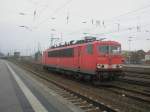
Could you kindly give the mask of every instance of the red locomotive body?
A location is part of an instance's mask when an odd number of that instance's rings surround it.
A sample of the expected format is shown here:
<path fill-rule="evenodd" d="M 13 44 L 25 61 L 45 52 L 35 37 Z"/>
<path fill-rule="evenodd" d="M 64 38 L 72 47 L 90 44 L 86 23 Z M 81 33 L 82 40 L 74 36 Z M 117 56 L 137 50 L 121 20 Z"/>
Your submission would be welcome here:
<path fill-rule="evenodd" d="M 58 70 L 64 73 L 65 72 L 72 72 L 73 76 L 77 78 L 80 78 L 93 80 L 97 80 L 112 79 L 112 78 L 120 76 L 122 71 L 122 62 L 123 58 L 121 55 L 121 46 L 118 42 L 112 41 L 96 41 L 98 40 L 90 42 L 80 44 L 76 44 L 59 47 L 47 49 L 47 50 L 43 52 L 42 61 L 44 68 L 50 68 L 48 69 Z"/>

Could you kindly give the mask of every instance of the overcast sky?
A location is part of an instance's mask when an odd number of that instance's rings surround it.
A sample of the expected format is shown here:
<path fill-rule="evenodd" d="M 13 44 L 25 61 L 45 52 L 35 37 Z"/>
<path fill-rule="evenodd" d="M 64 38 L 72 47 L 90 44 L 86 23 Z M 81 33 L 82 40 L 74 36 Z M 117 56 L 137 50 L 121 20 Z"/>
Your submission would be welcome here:
<path fill-rule="evenodd" d="M 0 0 L 0 51 L 5 53 L 9 52 L 18 51 L 25 53 L 30 54 L 38 49 L 38 42 L 40 48 L 44 49 L 50 46 L 50 37 L 53 33 L 53 37 L 62 37 L 62 41 L 66 41 L 82 39 L 86 35 L 82 33 L 88 33 L 87 35 L 97 36 L 100 38 L 108 38 L 105 40 L 112 40 L 119 41 L 122 45 L 122 50 L 129 50 L 129 39 L 131 39 L 131 50 L 137 50 L 142 49 L 146 51 L 150 49 L 150 32 L 150 0 Z M 20 15 L 19 13 L 23 13 L 25 15 Z M 26 26 L 24 27 L 18 27 L 20 26 Z M 133 37 L 135 38 L 128 38 Z M 52 30 L 55 29 L 55 31 Z"/>

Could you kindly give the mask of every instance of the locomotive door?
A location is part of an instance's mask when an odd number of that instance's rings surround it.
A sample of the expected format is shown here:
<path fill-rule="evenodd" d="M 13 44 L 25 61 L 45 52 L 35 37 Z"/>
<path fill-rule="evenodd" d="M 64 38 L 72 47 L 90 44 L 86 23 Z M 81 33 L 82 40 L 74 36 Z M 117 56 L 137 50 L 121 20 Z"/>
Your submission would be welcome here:
<path fill-rule="evenodd" d="M 47 56 L 49 55 L 45 52 L 43 52 L 42 57 L 42 64 L 44 64 L 45 66 L 46 62 L 46 56 Z"/>
<path fill-rule="evenodd" d="M 78 58 L 77 60 L 78 60 L 77 64 L 78 62 L 78 70 L 82 69 L 81 68 L 81 65 L 82 61 L 81 63 L 82 59 L 81 46 L 78 46 L 78 56 L 77 54 Z"/>
<path fill-rule="evenodd" d="M 109 53 L 108 58 L 108 63 L 110 67 L 112 64 L 112 59 L 111 52 L 111 48 L 109 44 L 109 51 L 108 55 Z"/>

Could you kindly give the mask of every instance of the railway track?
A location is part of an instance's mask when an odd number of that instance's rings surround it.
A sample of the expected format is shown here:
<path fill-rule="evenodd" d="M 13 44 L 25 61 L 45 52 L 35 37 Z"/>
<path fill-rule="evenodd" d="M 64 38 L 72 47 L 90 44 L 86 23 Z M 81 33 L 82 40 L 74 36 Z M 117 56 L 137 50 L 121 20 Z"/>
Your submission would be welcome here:
<path fill-rule="evenodd" d="M 113 85 L 112 84 L 110 88 L 106 88 L 109 89 L 107 90 L 123 96 L 126 97 L 136 100 L 141 102 L 150 104 L 150 94 L 149 93 L 141 92 L 133 90 L 132 90 L 125 88 Z"/>
<path fill-rule="evenodd" d="M 92 97 L 88 96 L 87 96 L 84 94 L 78 91 L 73 91 L 69 89 L 69 88 L 64 85 L 61 84 L 63 83 L 59 83 L 44 76 L 30 69 L 27 70 L 29 71 L 41 78 L 45 80 L 47 80 L 47 81 L 52 83 L 62 89 L 54 89 L 55 91 L 66 99 L 74 104 L 79 106 L 82 109 L 87 112 L 99 111 L 112 112 L 120 112 L 116 109 L 111 108 L 107 105 L 102 104 L 104 103 L 98 101 L 97 99 L 93 99 Z"/>
<path fill-rule="evenodd" d="M 126 77 L 119 80 L 130 83 L 134 83 L 138 85 L 147 86 L 145 87 L 150 87 L 150 70 L 148 66 L 147 68 L 141 67 L 142 68 L 138 67 L 124 67 L 123 72 L 124 70 L 125 76 Z"/>
<path fill-rule="evenodd" d="M 124 69 L 123 70 L 128 73 L 134 73 L 141 74 L 145 74 L 150 75 L 150 69 L 148 68 L 141 67 L 143 68 L 137 67 L 124 67 Z"/>
<path fill-rule="evenodd" d="M 134 77 L 136 78 L 129 77 L 125 77 L 127 78 L 119 78 L 118 81 L 127 83 L 131 84 L 142 85 L 140 86 L 150 87 L 150 81 L 146 81 L 142 79 L 141 81 L 141 79 Z"/>
<path fill-rule="evenodd" d="M 131 72 L 127 73 L 129 72 L 124 72 L 125 74 L 125 76 L 136 78 L 135 77 L 137 78 L 146 79 L 150 80 L 148 79 L 150 79 L 150 75 L 148 74 L 135 73 L 129 73 Z"/>
<path fill-rule="evenodd" d="M 122 112 L 124 111 L 128 111 L 121 108 L 123 107 L 121 107 L 116 105 L 116 106 L 113 105 L 109 106 L 111 104 L 110 102 L 109 105 L 104 105 L 107 104 L 108 103 L 104 103 L 103 102 L 105 101 L 97 102 L 100 101 L 98 97 L 98 93 L 102 94 L 102 90 L 101 89 L 103 88 L 97 88 L 89 87 L 89 85 L 87 86 L 86 87 L 84 83 L 84 90 L 86 91 L 88 90 L 89 92 L 92 91 L 92 94 L 95 93 L 96 95 L 95 94 L 96 97 L 93 96 L 95 95 L 89 95 L 85 92 L 78 91 L 79 93 L 79 97 L 77 93 L 76 95 L 77 90 L 74 94 L 71 90 L 71 93 L 70 90 L 67 90 L 63 89 L 66 91 L 73 95 L 73 96 L 71 96 L 69 96 L 71 101 L 72 98 L 72 101 L 76 104 L 80 105 L 80 102 L 76 102 L 78 101 L 85 102 L 85 101 L 89 103 L 87 105 L 89 106 L 87 110 L 89 109 L 90 112 L 90 108 L 96 111 L 99 109 L 97 108 L 104 108 L 100 106 L 102 103 L 103 105 L 104 106 L 106 106 L 105 108 L 105 109 L 102 110 L 105 111 L 107 110 L 109 112 L 106 108 L 106 107 L 110 108 L 114 107 L 116 108 L 113 108 L 113 111 L 117 111 L 121 110 Z M 112 93 L 116 94 L 122 99 L 120 100 L 124 100 L 128 98 L 131 99 L 135 100 L 139 102 L 143 102 L 149 104 L 149 100 L 146 100 L 150 97 L 149 96 L 145 96 L 144 94 L 135 93 L 135 90 L 134 93 L 132 89 L 132 91 L 130 91 L 127 89 L 115 87 L 114 85 L 108 88 L 105 88 L 104 91 L 107 91 L 107 94 L 111 92 Z M 124 101 L 123 103 L 126 105 L 130 106 L 130 104 L 129 104 Z M 36 73 L 33 74 L 39 74 L 34 71 L 36 70 L 33 71 L 32 68 L 30 72 L 34 72 Z M 46 80 L 50 80 L 47 76 L 46 78 L 45 76 Z M 134 107 L 133 112 L 137 110 Z M 120 106 L 121 105 L 123 106 L 122 102 L 120 102 Z M 77 98 L 73 98 L 73 97 L 74 96 Z M 62 82 L 60 85 L 62 86 Z M 131 103 L 131 104 L 133 103 L 129 100 Z M 100 103 L 101 104 L 99 105 L 99 104 L 96 103 Z M 77 101 L 74 100 L 77 99 Z M 42 76 L 41 79 L 43 76 L 42 74 Z M 150 107 L 145 107 L 148 108 Z M 29 68 L 28 66 L 27 68 Z M 88 96 L 88 100 L 87 98 Z M 94 99 L 94 103 L 93 101 Z M 117 103 L 119 103 L 118 101 Z M 141 111 L 143 111 L 142 109 Z M 115 96 L 116 98 L 116 95 Z M 112 99 L 113 101 L 113 98 Z M 84 100 L 81 100 L 82 99 Z M 83 107 L 84 109 L 84 106 Z M 86 106 L 85 107 L 86 109 Z M 92 107 L 93 106 L 95 107 Z"/>
<path fill-rule="evenodd" d="M 132 84 L 140 85 L 141 86 L 150 87 L 150 72 L 149 68 L 148 71 L 147 68 L 145 72 L 144 69 L 139 69 L 141 70 L 137 69 L 139 70 L 132 68 L 134 69 L 130 70 L 131 69 L 130 67 L 128 71 L 127 67 L 125 71 L 124 69 L 125 76 L 121 78 L 118 79 L 118 81 L 127 83 Z"/>
<path fill-rule="evenodd" d="M 95 99 L 91 96 L 89 96 L 86 94 L 80 91 L 75 91 L 68 88 L 70 87 L 66 87 L 68 86 L 61 84 L 63 83 L 59 83 L 47 77 L 46 76 L 34 71 L 35 70 L 29 69 L 30 68 L 24 66 L 24 70 L 25 69 L 30 72 L 34 74 L 36 76 L 40 77 L 40 78 L 45 80 L 57 86 L 59 88 L 55 89 L 57 88 L 51 88 L 51 87 L 49 88 L 54 90 L 54 91 L 65 99 L 69 101 L 70 102 L 71 102 L 75 105 L 76 105 L 80 108 L 86 112 L 120 112 L 119 109 L 111 107 L 110 105 L 107 105 L 102 102 L 98 101 L 100 100 Z"/>

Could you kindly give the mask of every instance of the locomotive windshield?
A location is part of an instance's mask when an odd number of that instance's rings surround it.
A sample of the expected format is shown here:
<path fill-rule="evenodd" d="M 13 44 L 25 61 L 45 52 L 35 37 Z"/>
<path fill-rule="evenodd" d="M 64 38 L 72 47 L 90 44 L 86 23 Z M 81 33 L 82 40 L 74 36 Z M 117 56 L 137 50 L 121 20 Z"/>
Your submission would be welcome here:
<path fill-rule="evenodd" d="M 102 54 L 113 54 L 114 55 L 122 53 L 121 52 L 121 47 L 119 46 L 112 46 L 108 45 L 110 46 L 106 45 L 101 45 L 103 46 L 98 46 L 98 52 Z"/>

